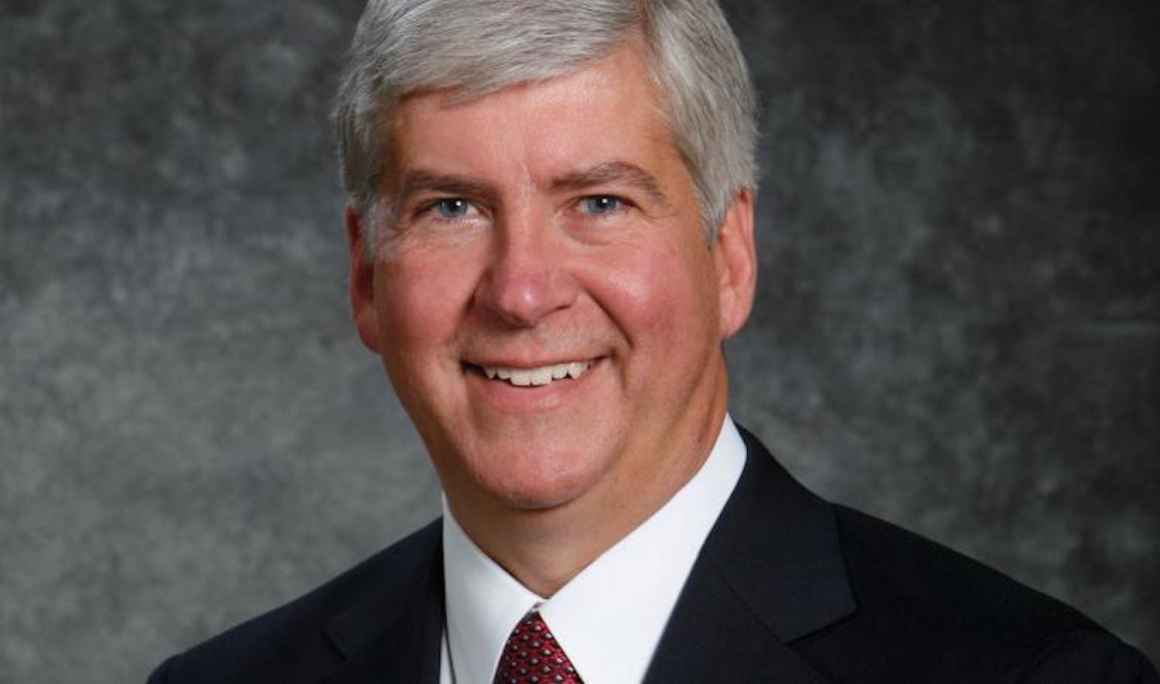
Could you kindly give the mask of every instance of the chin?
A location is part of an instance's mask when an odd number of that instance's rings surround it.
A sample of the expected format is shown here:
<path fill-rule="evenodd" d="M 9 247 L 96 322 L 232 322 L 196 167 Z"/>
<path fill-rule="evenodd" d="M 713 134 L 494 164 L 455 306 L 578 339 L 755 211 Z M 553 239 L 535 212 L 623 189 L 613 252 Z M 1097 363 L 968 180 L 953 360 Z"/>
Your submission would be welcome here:
<path fill-rule="evenodd" d="M 505 463 L 499 464 L 497 469 L 485 468 L 478 473 L 478 484 L 508 507 L 519 510 L 547 510 L 562 506 L 582 497 L 597 486 L 606 470 L 599 460 L 593 460 L 591 452 L 559 454 L 546 458 L 542 450 L 533 457 L 526 455 L 512 459 Z"/>
<path fill-rule="evenodd" d="M 565 505 L 578 498 L 583 493 L 584 489 L 570 484 L 563 484 L 555 482 L 524 486 L 510 487 L 496 493 L 508 508 L 515 510 L 530 511 L 543 511 L 555 509 Z"/>

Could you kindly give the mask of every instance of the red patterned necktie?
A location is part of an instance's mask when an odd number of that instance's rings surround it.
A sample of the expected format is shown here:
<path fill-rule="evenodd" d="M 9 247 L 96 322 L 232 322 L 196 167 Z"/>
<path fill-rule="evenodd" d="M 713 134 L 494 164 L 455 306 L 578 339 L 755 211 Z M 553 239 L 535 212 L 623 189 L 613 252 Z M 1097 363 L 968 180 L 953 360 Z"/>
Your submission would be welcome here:
<path fill-rule="evenodd" d="M 583 684 L 581 678 L 537 611 L 533 611 L 520 620 L 507 640 L 495 677 L 495 684 Z"/>

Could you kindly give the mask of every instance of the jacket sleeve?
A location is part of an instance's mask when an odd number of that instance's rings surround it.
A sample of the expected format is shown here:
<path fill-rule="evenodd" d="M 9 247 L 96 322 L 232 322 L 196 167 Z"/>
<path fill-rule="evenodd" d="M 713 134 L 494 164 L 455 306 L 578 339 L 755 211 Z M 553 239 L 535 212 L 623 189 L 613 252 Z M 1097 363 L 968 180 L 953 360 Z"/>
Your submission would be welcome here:
<path fill-rule="evenodd" d="M 1040 657 L 1015 680 L 1021 684 L 1160 684 L 1160 678 L 1154 665 L 1138 651 L 1106 632 L 1094 630 L 1084 630 L 1067 634 L 1056 640 L 1041 652 Z"/>

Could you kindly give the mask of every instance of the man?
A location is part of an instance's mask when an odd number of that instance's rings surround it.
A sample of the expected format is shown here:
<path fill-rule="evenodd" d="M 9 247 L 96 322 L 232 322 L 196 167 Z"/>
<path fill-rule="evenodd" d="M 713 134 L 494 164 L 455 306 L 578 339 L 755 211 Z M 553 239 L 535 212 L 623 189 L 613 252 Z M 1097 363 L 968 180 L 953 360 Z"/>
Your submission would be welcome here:
<path fill-rule="evenodd" d="M 312 593 L 164 663 L 153 682 L 607 682 L 1158 681 L 1144 658 L 1074 611 L 946 550 L 869 517 L 820 501 L 796 484 L 726 413 L 727 381 L 722 345 L 747 319 L 754 293 L 754 96 L 734 37 L 713 0 L 371 0 L 359 25 L 336 113 L 349 203 L 344 220 L 350 247 L 350 298 L 359 335 L 377 355 L 426 446 L 445 490 L 444 517 Z"/>

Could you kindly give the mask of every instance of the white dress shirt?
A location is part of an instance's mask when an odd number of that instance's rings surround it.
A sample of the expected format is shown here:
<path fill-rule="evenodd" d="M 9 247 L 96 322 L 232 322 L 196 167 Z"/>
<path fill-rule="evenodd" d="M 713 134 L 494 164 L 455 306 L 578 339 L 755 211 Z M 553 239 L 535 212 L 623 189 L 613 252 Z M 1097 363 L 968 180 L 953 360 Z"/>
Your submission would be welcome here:
<path fill-rule="evenodd" d="M 509 633 L 526 613 L 537 608 L 585 684 L 628 684 L 642 680 L 681 590 L 702 545 L 740 477 L 746 457 L 745 446 L 730 417 L 726 416 L 710 455 L 698 472 L 659 510 L 573 578 L 547 600 L 528 590 L 486 555 L 470 540 L 452 515 L 444 498 L 443 536 L 446 618 L 441 656 L 441 684 L 490 684 Z"/>

